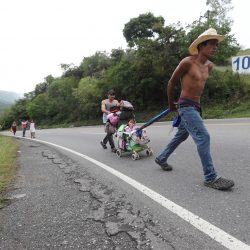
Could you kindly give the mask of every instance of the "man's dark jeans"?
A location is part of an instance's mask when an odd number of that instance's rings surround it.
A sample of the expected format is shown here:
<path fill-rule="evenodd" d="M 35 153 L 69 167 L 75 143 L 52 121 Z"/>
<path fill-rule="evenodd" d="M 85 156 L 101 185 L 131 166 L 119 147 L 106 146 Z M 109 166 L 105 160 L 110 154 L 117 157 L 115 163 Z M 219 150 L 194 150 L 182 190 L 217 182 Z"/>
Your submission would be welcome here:
<path fill-rule="evenodd" d="M 217 176 L 217 174 L 215 170 L 210 152 L 210 136 L 196 107 L 192 106 L 187 107 L 182 107 L 178 109 L 178 112 L 181 117 L 181 121 L 177 132 L 174 137 L 159 156 L 156 158 L 162 163 L 167 162 L 168 158 L 179 145 L 180 144 L 187 139 L 189 135 L 191 135 L 197 147 L 198 152 L 202 163 L 205 181 L 210 181 L 214 180 Z"/>
<path fill-rule="evenodd" d="M 113 134 L 109 133 L 107 133 L 107 134 L 103 140 L 103 143 L 106 145 L 108 141 L 110 145 L 112 150 L 112 148 L 115 148 L 113 137 Z"/>

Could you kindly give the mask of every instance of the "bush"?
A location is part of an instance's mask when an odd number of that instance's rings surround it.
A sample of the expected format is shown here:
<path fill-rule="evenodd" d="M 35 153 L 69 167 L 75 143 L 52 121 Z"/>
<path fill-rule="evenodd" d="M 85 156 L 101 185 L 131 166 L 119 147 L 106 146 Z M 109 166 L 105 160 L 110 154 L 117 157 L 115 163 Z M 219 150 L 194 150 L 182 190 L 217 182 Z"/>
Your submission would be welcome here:
<path fill-rule="evenodd" d="M 212 100 L 213 104 L 220 103 L 238 103 L 242 101 L 243 99 L 247 98 L 249 91 L 249 85 L 245 82 L 243 77 L 242 77 L 238 74 L 236 74 L 231 71 L 227 71 L 223 72 L 216 70 L 214 70 L 207 81 L 203 97 L 203 103 L 206 105 L 210 104 L 211 106 L 211 102 Z"/>

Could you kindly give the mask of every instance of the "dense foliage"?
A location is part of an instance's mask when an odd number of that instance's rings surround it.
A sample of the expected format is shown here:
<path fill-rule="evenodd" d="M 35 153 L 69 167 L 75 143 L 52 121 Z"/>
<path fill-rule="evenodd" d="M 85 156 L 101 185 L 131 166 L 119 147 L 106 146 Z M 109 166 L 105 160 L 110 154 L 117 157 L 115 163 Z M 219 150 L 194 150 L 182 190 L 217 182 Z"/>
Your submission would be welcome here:
<path fill-rule="evenodd" d="M 55 78 L 50 75 L 45 78 L 44 82 L 37 84 L 35 90 L 27 94 L 4 113 L 0 120 L 0 124 L 6 128 L 15 120 L 22 118 L 33 118 L 37 124 L 45 124 L 50 125 L 62 123 L 74 123 L 86 120 L 95 120 L 101 117 L 100 103 L 109 89 L 115 89 L 118 99 L 126 99 L 133 103 L 137 112 L 142 112 L 146 110 L 160 110 L 167 105 L 166 94 L 166 84 L 176 66 L 181 59 L 188 55 L 187 48 L 198 35 L 209 27 L 217 28 L 218 33 L 227 35 L 226 40 L 222 43 L 214 60 L 215 65 L 227 65 L 230 57 L 237 54 L 239 47 L 233 35 L 229 34 L 231 30 L 231 20 L 227 18 L 225 14 L 230 8 L 230 0 L 209 0 L 206 5 L 213 9 L 201 18 L 184 29 L 180 24 L 165 26 L 165 21 L 162 16 L 156 17 L 150 12 L 131 19 L 124 27 L 123 33 L 128 45 L 128 49 L 114 49 L 109 53 L 99 51 L 89 57 L 84 57 L 79 66 L 62 64 L 63 73 L 61 77 Z M 220 72 L 215 70 L 209 79 L 204 96 L 204 103 L 233 101 L 238 98 L 244 98 L 249 92 L 246 81 L 229 71 Z"/>

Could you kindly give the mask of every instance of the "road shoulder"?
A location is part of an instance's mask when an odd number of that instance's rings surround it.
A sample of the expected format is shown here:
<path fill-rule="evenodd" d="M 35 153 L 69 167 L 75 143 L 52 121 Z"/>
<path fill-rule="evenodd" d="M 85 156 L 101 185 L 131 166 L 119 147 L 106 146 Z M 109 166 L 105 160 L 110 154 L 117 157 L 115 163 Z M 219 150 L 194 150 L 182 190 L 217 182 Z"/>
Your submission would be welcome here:
<path fill-rule="evenodd" d="M 141 249 L 175 249 L 171 241 L 171 237 L 167 238 L 162 236 L 161 230 L 151 214 L 142 211 L 126 200 L 126 195 L 119 192 L 113 188 L 109 187 L 92 176 L 80 165 L 54 149 L 34 141 L 18 140 L 20 147 L 18 162 L 20 167 L 16 181 L 11 188 L 8 194 L 11 203 L 0 211 L 0 232 L 0 249 L 70 249 Z"/>

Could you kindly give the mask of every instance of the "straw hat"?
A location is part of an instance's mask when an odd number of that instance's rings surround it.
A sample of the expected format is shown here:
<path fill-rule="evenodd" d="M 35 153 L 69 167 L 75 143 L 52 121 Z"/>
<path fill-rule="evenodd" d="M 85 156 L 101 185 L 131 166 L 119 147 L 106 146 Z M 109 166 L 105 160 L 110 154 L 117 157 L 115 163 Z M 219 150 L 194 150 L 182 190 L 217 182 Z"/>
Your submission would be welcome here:
<path fill-rule="evenodd" d="M 198 53 L 198 45 L 205 41 L 215 39 L 219 42 L 223 41 L 226 38 L 222 35 L 219 35 L 215 29 L 211 28 L 209 28 L 209 29 L 205 31 L 192 43 L 188 49 L 190 55 L 197 55 Z"/>

